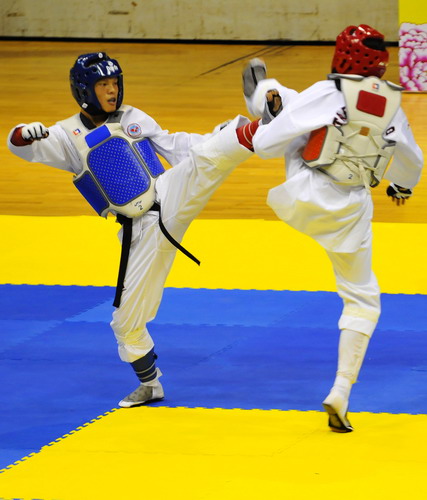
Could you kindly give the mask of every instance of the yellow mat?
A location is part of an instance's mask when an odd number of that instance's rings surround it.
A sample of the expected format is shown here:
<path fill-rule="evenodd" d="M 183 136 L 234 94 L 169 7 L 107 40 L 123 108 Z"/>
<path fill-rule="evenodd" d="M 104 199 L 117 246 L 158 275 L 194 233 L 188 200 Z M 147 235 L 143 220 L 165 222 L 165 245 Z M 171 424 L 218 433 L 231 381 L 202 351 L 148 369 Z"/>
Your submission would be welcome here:
<path fill-rule="evenodd" d="M 198 499 L 202 500 L 315 499 L 331 498 L 387 500 L 405 498 L 427 498 L 425 475 L 427 468 L 427 415 L 350 414 L 355 432 L 343 435 L 331 433 L 326 426 L 327 415 L 321 412 L 204 409 L 142 407 L 130 410 L 113 410 L 0 473 L 0 499 L 49 500 Z M 185 238 L 184 245 L 203 261 L 200 268 L 179 253 L 166 285 L 172 287 L 333 291 L 335 287 L 331 268 L 324 251 L 314 242 L 278 221 L 248 220 L 195 220 Z M 111 219 L 106 221 L 95 217 L 27 217 L 1 216 L 0 250 L 2 255 L 0 283 L 115 286 L 120 247 L 116 235 L 119 226 Z M 425 256 L 427 226 L 422 224 L 378 224 L 374 225 L 374 265 L 383 293 L 427 293 L 427 266 Z"/>
<path fill-rule="evenodd" d="M 41 452 L 4 471 L 0 476 L 0 493 L 5 498 L 57 500 L 157 499 L 310 499 L 319 498 L 370 499 L 427 498 L 427 483 L 425 479 L 427 456 L 425 452 L 427 415 L 352 414 L 351 419 L 356 431 L 345 435 L 330 433 L 326 427 L 326 414 L 319 412 L 203 409 L 142 407 L 137 409 L 113 411 L 65 438 L 43 448 Z"/>
<path fill-rule="evenodd" d="M 279 221 L 249 220 L 194 220 L 184 239 L 184 245 L 202 261 L 200 268 L 179 252 L 166 285 L 170 287 L 277 290 L 335 291 L 335 285 L 332 270 L 325 252 L 318 244 Z M 0 237 L 0 250 L 2 257 L 0 283 L 23 284 L 115 286 L 121 245 L 116 236 L 119 226 L 112 217 L 106 220 L 96 217 L 36 217 L 0 216 L 2 231 Z M 427 293 L 427 260 L 424 255 L 427 244 L 427 224 L 404 224 L 374 223 L 374 266 L 382 291 L 386 293 Z"/>

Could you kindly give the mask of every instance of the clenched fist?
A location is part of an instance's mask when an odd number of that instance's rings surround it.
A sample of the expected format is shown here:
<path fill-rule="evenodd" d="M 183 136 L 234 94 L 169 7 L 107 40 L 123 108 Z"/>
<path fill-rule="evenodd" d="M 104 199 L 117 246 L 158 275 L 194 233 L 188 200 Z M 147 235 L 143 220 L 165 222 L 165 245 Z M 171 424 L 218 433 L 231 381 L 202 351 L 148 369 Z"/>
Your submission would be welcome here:
<path fill-rule="evenodd" d="M 38 122 L 33 122 L 29 124 L 22 127 L 21 132 L 22 138 L 27 141 L 40 140 L 49 137 L 49 132 L 48 128 L 43 125 L 42 123 Z"/>

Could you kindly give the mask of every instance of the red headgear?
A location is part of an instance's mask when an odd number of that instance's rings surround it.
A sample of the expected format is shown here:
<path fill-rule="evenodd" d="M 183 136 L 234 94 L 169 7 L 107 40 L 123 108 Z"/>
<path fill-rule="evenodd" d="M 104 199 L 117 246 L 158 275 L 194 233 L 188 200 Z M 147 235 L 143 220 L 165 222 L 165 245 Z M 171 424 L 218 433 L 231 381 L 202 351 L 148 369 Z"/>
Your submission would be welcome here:
<path fill-rule="evenodd" d="M 384 37 L 381 33 L 367 25 L 362 24 L 358 26 L 349 26 L 337 36 L 335 52 L 332 63 L 332 73 L 353 74 L 365 76 L 376 76 L 380 78 L 385 72 L 389 58 L 389 55 L 384 42 Z"/>

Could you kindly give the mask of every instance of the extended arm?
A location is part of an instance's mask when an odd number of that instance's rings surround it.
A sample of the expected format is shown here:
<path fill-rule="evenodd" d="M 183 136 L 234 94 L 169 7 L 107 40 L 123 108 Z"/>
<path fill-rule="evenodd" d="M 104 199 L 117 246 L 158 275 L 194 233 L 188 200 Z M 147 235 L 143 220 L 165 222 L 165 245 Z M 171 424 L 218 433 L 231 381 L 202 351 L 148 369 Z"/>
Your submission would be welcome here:
<path fill-rule="evenodd" d="M 21 124 L 13 128 L 9 134 L 8 143 L 8 147 L 11 152 L 24 160 L 36 163 L 42 163 L 49 166 L 72 172 L 77 173 L 81 170 L 81 163 L 77 153 L 67 137 L 66 134 L 59 125 L 53 125 L 49 129 L 39 122 L 34 122 L 27 125 Z"/>
<path fill-rule="evenodd" d="M 391 140 L 396 141 L 396 145 L 393 159 L 384 177 L 391 182 L 387 189 L 387 195 L 398 205 L 402 204 L 413 194 L 413 190 L 420 178 L 424 161 L 422 151 L 417 144 L 414 137 L 406 116 L 402 109 L 399 110 L 388 129 L 389 133 L 386 137 Z"/>

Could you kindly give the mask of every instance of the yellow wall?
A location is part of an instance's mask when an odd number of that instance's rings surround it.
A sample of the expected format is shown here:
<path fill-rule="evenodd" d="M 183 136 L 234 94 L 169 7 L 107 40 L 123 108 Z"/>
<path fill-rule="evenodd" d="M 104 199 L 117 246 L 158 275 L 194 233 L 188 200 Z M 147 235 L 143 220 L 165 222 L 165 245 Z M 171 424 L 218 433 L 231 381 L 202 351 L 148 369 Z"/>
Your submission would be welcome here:
<path fill-rule="evenodd" d="M 424 0 L 399 0 L 399 23 L 407 22 L 417 24 L 422 24 L 427 23 L 427 2 Z"/>

